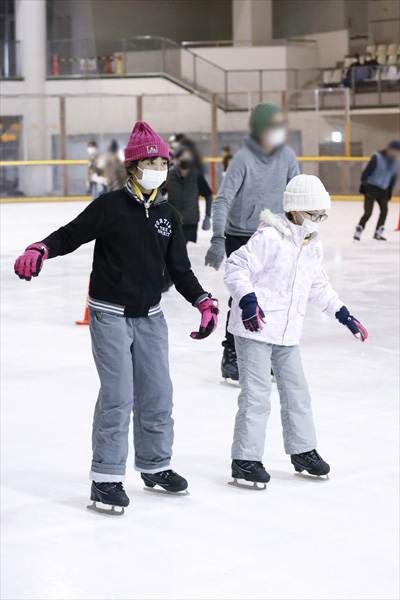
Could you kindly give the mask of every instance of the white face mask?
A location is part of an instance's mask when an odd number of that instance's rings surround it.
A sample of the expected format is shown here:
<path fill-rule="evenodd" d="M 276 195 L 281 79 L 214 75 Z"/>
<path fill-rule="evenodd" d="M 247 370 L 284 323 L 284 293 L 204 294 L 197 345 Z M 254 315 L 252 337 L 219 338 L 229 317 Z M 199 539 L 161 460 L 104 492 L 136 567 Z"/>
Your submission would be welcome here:
<path fill-rule="evenodd" d="M 87 150 L 89 156 L 94 156 L 96 152 L 96 148 L 92 146 L 90 147 L 88 147 Z"/>
<path fill-rule="evenodd" d="M 318 231 L 319 226 L 319 222 L 314 222 L 307 218 L 304 218 L 304 220 L 302 224 L 302 226 L 308 234 L 309 233 L 313 233 Z"/>
<path fill-rule="evenodd" d="M 167 178 L 168 170 L 159 171 L 161 170 L 141 169 L 138 165 L 137 167 L 142 173 L 142 179 L 139 179 L 136 177 L 137 182 L 146 190 L 151 190 L 159 187 L 165 182 Z"/>
<path fill-rule="evenodd" d="M 286 136 L 286 127 L 276 127 L 267 132 L 266 136 L 266 140 L 269 146 L 273 147 L 273 148 L 277 147 L 281 145 L 285 142 Z"/>

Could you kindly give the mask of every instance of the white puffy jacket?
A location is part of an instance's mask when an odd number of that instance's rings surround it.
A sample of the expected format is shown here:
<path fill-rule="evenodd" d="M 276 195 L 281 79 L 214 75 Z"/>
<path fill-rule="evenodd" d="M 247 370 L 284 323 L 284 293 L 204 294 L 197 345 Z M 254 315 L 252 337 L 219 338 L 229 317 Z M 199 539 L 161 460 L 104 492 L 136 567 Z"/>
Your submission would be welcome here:
<path fill-rule="evenodd" d="M 287 346 L 299 344 L 307 302 L 308 300 L 331 317 L 344 305 L 332 288 L 321 264 L 323 252 L 319 234 L 313 234 L 307 243 L 303 244 L 306 234 L 305 229 L 292 223 L 284 216 L 275 215 L 268 209 L 261 213 L 261 225 L 249 242 L 231 255 L 225 264 L 225 283 L 233 299 L 228 329 L 232 334 L 274 344 Z M 265 313 L 267 323 L 261 332 L 252 332 L 245 329 L 243 325 L 239 303 L 242 297 L 253 292 L 257 295 L 258 303 Z"/>

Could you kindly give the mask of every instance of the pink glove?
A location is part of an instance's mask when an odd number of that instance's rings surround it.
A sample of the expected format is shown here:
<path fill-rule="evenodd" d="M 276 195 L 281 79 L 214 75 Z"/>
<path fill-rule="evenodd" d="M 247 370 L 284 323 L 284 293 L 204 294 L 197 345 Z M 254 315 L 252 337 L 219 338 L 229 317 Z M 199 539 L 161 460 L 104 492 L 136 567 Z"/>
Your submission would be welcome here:
<path fill-rule="evenodd" d="M 206 298 L 197 306 L 202 316 L 201 321 L 200 328 L 198 332 L 192 332 L 190 335 L 191 338 L 199 340 L 207 337 L 217 328 L 219 310 L 218 307 L 218 300 L 214 298 Z"/>
<path fill-rule="evenodd" d="M 48 248 L 42 243 L 35 243 L 28 246 L 23 254 L 16 259 L 14 269 L 15 273 L 19 276 L 20 279 L 25 279 L 26 281 L 30 281 L 32 277 L 37 277 L 42 269 L 43 261 L 47 259 L 49 255 Z"/>

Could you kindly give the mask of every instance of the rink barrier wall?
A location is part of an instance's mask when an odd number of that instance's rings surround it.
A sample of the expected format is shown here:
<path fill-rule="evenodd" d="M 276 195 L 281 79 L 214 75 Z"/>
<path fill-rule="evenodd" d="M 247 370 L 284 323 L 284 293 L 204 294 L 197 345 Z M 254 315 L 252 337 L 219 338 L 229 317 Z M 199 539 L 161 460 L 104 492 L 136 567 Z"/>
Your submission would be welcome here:
<path fill-rule="evenodd" d="M 91 200 L 91 196 L 59 196 L 25 197 L 8 197 L 0 198 L 0 204 L 11 203 L 55 202 L 82 202 Z M 55 159 L 53 160 L 38 160 L 16 161 L 0 161 L 0 167 L 16 166 L 49 165 L 87 165 L 87 159 L 80 160 L 76 159 Z M 298 156 L 298 162 L 368 162 L 371 157 L 355 156 Z M 363 201 L 364 197 L 361 195 L 331 195 L 332 201 Z M 203 157 L 204 163 L 222 163 L 222 157 Z M 395 196 L 390 199 L 394 202 L 400 202 L 400 196 Z"/>
<path fill-rule="evenodd" d="M 55 159 L 53 160 L 38 160 L 16 161 L 0 161 L 0 167 L 15 166 L 49 165 L 87 165 L 88 161 L 84 159 L 80 160 L 75 159 L 67 160 Z M 298 156 L 297 158 L 299 162 L 325 162 L 330 161 L 334 162 L 349 161 L 360 161 L 369 162 L 370 157 L 357 156 L 353 157 L 349 156 Z M 222 163 L 222 157 L 204 157 L 203 160 L 206 163 Z"/>
<path fill-rule="evenodd" d="M 91 196 L 53 196 L 55 197 L 47 196 L 43 197 L 8 197 L 0 198 L 0 204 L 15 203 L 25 203 L 46 202 L 50 203 L 53 202 L 88 202 L 92 200 Z M 364 196 L 360 195 L 331 195 L 331 201 L 357 201 L 361 202 L 364 201 Z M 400 201 L 400 196 L 393 196 L 390 202 L 399 203 Z"/>

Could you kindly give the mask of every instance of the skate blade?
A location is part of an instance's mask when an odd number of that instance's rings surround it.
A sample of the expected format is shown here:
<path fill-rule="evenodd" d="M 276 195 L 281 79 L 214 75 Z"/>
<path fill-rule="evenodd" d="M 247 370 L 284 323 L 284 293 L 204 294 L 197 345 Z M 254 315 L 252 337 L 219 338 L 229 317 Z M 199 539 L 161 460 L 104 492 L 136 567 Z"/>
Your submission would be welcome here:
<path fill-rule="evenodd" d="M 232 482 L 228 482 L 228 485 L 241 488 L 243 489 L 261 491 L 266 490 L 266 486 L 267 487 L 265 483 L 253 482 L 252 485 L 242 484 L 244 483 L 239 483 L 237 479 L 235 477 Z"/>
<path fill-rule="evenodd" d="M 298 472 L 297 471 L 293 474 L 297 477 L 313 480 L 326 481 L 327 481 L 331 478 L 329 478 L 329 474 L 323 475 L 313 475 L 308 473 Z"/>
<path fill-rule="evenodd" d="M 175 497 L 179 496 L 183 497 L 191 495 L 190 494 L 188 490 L 184 490 L 179 492 L 170 492 L 166 490 L 157 488 L 149 487 L 145 486 L 142 490 L 146 491 L 159 494 L 171 496 L 175 496 Z"/>
<path fill-rule="evenodd" d="M 92 504 L 87 506 L 87 509 L 97 513 L 100 514 L 108 515 L 113 516 L 120 516 L 124 515 L 124 507 L 116 507 L 113 505 L 108 509 L 104 508 L 104 509 L 97 506 L 96 501 L 93 501 Z M 120 510 L 116 510 L 116 508 L 122 509 Z"/>

